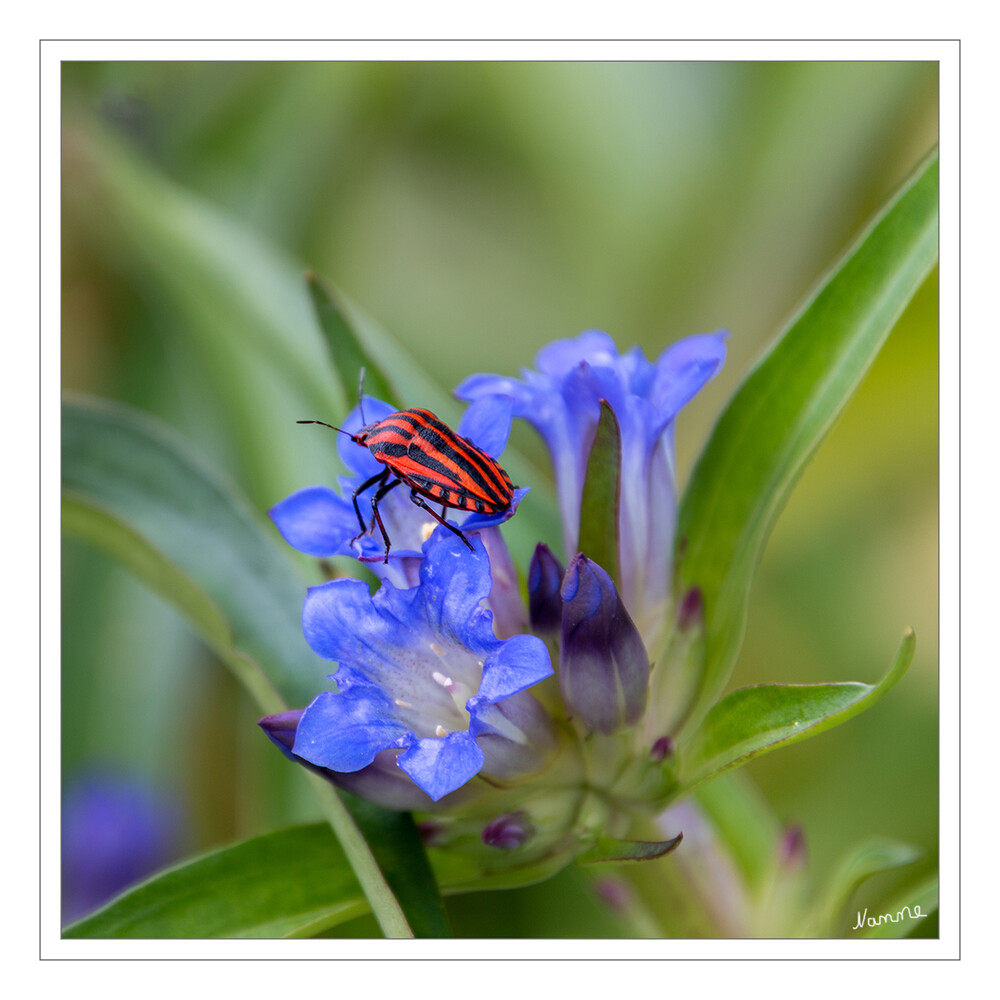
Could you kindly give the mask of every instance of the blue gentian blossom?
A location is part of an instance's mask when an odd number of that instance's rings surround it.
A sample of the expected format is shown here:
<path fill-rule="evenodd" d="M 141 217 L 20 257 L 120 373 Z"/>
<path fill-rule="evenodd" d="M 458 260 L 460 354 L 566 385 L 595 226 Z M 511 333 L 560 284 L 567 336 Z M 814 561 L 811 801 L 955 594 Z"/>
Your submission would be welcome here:
<path fill-rule="evenodd" d="M 540 638 L 522 634 L 501 641 L 493 632 L 493 613 L 482 605 L 491 591 L 490 564 L 481 541 L 474 539 L 472 554 L 454 534 L 436 531 L 423 547 L 418 586 L 402 589 L 386 581 L 373 597 L 363 581 L 340 578 L 309 589 L 303 613 L 304 634 L 314 652 L 340 665 L 332 676 L 338 691 L 320 693 L 298 718 L 291 753 L 312 765 L 340 773 L 355 773 L 374 765 L 397 768 L 434 802 L 456 790 L 480 772 L 499 782 L 539 767 L 554 743 L 550 720 L 527 690 L 553 673 L 548 652 Z"/>
<path fill-rule="evenodd" d="M 628 813 L 662 806 L 678 785 L 672 722 L 683 715 L 690 678 L 683 670 L 703 621 L 701 592 L 673 595 L 670 586 L 676 510 L 673 423 L 679 411 L 716 374 L 725 356 L 725 333 L 703 334 L 676 343 L 650 363 L 638 347 L 620 355 L 607 333 L 590 331 L 545 347 L 520 379 L 480 374 L 464 381 L 455 393 L 470 404 L 457 430 L 484 451 L 499 458 L 507 442 L 513 415 L 527 419 L 540 431 L 552 454 L 566 547 L 563 561 L 539 538 L 523 581 L 500 533 L 500 524 L 513 514 L 526 490 L 518 488 L 510 509 L 497 516 L 446 510 L 444 514 L 468 536 L 474 551 L 411 502 L 404 488 L 388 492 L 378 506 L 393 546 L 386 566 L 380 532 L 361 533 L 351 495 L 385 466 L 343 434 L 335 440 L 347 472 L 336 485 L 303 489 L 272 508 L 273 521 L 290 544 L 314 557 L 351 556 L 365 563 L 381 581 L 374 596 L 362 579 L 339 578 L 309 589 L 303 612 L 304 637 L 317 655 L 337 663 L 333 689 L 319 692 L 309 705 L 260 720 L 261 727 L 285 755 L 347 789 L 389 808 L 434 813 L 434 823 L 421 823 L 430 846 L 468 854 L 476 872 L 574 858 L 610 830 L 627 829 Z M 622 438 L 616 566 L 601 566 L 577 550 L 582 491 L 604 400 L 613 409 Z M 350 434 L 391 414 L 392 406 L 369 397 L 341 425 Z M 361 513 L 370 521 L 372 488 L 360 496 Z M 659 663 L 653 672 L 649 652 L 656 647 Z"/>
<path fill-rule="evenodd" d="M 286 541 L 301 552 L 323 559 L 337 555 L 352 556 L 368 564 L 375 574 L 400 586 L 413 586 L 417 581 L 423 544 L 439 524 L 410 500 L 408 489 L 399 488 L 387 493 L 378 508 L 392 543 L 388 565 L 383 565 L 385 546 L 377 528 L 359 535 L 359 526 L 352 499 L 353 490 L 385 468 L 366 447 L 358 445 L 347 436 L 337 434 L 337 449 L 349 474 L 339 477 L 339 492 L 320 484 L 299 490 L 270 509 L 270 516 Z M 457 431 L 493 457 L 499 457 L 506 445 L 511 425 L 511 400 L 495 396 L 467 408 Z M 490 530 L 512 517 L 528 489 L 518 488 L 509 509 L 497 514 L 468 513 L 448 508 L 444 512 L 449 521 L 467 533 L 482 533 L 488 549 L 499 544 L 499 534 Z M 366 395 L 360 404 L 350 412 L 341 427 L 350 434 L 357 433 L 364 425 L 379 422 L 396 410 L 390 404 Z M 357 497 L 362 516 L 370 526 L 372 521 L 371 500 L 378 486 L 371 486 Z"/>
<path fill-rule="evenodd" d="M 525 418 L 541 433 L 551 453 L 563 523 L 566 556 L 572 557 L 577 551 L 581 499 L 588 460 L 599 420 L 601 399 L 612 405 L 620 428 L 622 452 L 619 540 L 620 580 L 623 599 L 648 639 L 655 630 L 655 623 L 661 621 L 669 598 L 671 553 L 676 516 L 676 494 L 673 423 L 678 413 L 719 370 L 725 357 L 725 331 L 692 336 L 672 344 L 652 363 L 637 346 L 621 356 L 610 336 L 602 331 L 590 330 L 573 339 L 554 341 L 536 355 L 536 370 L 523 369 L 521 379 L 487 374 L 474 375 L 461 383 L 455 393 L 462 400 L 482 401 L 491 397 L 510 398 L 514 416 Z"/>

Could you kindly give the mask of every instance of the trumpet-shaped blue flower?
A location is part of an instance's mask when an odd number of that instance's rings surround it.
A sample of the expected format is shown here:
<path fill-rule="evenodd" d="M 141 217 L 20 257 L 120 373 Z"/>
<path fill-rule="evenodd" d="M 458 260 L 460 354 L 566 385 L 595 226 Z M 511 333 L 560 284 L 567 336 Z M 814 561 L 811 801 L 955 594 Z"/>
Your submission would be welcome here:
<path fill-rule="evenodd" d="M 581 500 L 587 464 L 600 416 L 600 400 L 606 400 L 614 410 L 620 428 L 622 453 L 619 552 L 622 597 L 636 619 L 660 618 L 669 594 L 671 550 L 676 516 L 676 490 L 672 422 L 681 410 L 718 371 L 725 357 L 725 331 L 688 337 L 668 347 L 654 363 L 647 360 L 638 346 L 620 356 L 612 339 L 602 331 L 590 330 L 573 339 L 552 342 L 536 355 L 536 370 L 523 370 L 521 379 L 485 374 L 469 377 L 455 390 L 458 398 L 477 402 L 492 397 L 511 398 L 513 415 L 527 419 L 542 435 L 551 453 L 564 526 L 566 553 L 571 556 L 577 551 Z"/>
<path fill-rule="evenodd" d="M 368 564 L 379 577 L 407 587 L 416 583 L 423 544 L 439 524 L 410 500 L 408 490 L 396 488 L 380 501 L 379 510 L 392 543 L 388 565 L 383 565 L 384 547 L 380 533 L 370 531 L 360 535 L 357 517 L 351 498 L 357 487 L 384 469 L 367 448 L 360 446 L 344 435 L 336 435 L 339 454 L 350 474 L 339 477 L 340 493 L 322 484 L 301 489 L 276 505 L 268 512 L 287 543 L 309 555 L 325 558 L 337 555 L 353 556 Z M 511 422 L 511 401 L 499 395 L 469 406 L 458 427 L 459 433 L 496 458 L 507 444 Z M 446 509 L 444 514 L 465 533 L 486 532 L 512 517 L 528 489 L 515 489 L 513 502 L 506 511 L 490 515 Z M 353 435 L 367 423 L 380 422 L 395 409 L 381 400 L 366 396 L 362 404 L 350 411 L 341 428 Z M 371 499 L 378 486 L 371 486 L 357 497 L 363 515 L 370 518 Z"/>
<path fill-rule="evenodd" d="M 340 663 L 334 678 L 338 691 L 319 694 L 296 721 L 292 754 L 315 766 L 343 773 L 360 772 L 378 762 L 379 769 L 393 766 L 384 751 L 397 751 L 395 766 L 435 802 L 464 784 L 481 771 L 499 781 L 538 767 L 553 743 L 550 719 L 526 689 L 553 674 L 548 651 L 540 638 L 523 634 L 501 641 L 493 632 L 493 613 L 482 606 L 491 589 L 490 565 L 481 541 L 475 538 L 473 554 L 450 532 L 436 532 L 426 544 L 417 586 L 403 590 L 386 581 L 373 597 L 362 580 L 340 579 L 309 589 L 302 615 L 305 637 L 317 655 Z M 266 730 L 283 727 L 273 719 L 261 722 Z M 279 741 L 287 746 L 288 733 Z"/>

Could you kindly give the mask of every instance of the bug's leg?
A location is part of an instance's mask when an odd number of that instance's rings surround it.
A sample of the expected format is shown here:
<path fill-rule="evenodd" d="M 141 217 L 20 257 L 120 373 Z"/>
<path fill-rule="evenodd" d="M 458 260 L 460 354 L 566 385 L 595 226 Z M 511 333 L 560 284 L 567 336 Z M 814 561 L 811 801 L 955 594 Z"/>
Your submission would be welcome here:
<path fill-rule="evenodd" d="M 413 503 L 420 507 L 432 516 L 436 520 L 455 534 L 463 541 L 470 551 L 475 552 L 474 547 L 462 531 L 452 524 L 447 521 L 442 515 L 438 515 L 424 500 L 415 489 L 411 489 L 410 498 Z"/>
<path fill-rule="evenodd" d="M 380 514 L 378 510 L 378 504 L 387 493 L 402 482 L 398 479 L 394 479 L 379 488 L 373 497 L 371 502 L 373 514 L 373 522 L 377 523 L 383 538 L 385 546 L 385 552 L 384 563 L 387 564 L 391 543 Z"/>
<path fill-rule="evenodd" d="M 358 502 L 358 496 L 367 489 L 376 483 L 383 482 L 389 474 L 389 469 L 387 467 L 379 473 L 362 483 L 352 494 L 352 500 L 360 528 L 359 534 L 350 540 L 350 545 L 369 530 L 369 526 L 365 522 L 361 514 Z"/>

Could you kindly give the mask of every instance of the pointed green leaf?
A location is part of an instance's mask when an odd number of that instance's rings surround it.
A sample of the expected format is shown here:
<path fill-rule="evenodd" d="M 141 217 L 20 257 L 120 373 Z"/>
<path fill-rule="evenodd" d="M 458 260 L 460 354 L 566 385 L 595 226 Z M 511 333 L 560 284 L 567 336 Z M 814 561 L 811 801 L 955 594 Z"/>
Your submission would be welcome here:
<path fill-rule="evenodd" d="M 681 500 L 677 529 L 678 593 L 699 585 L 705 601 L 706 639 L 705 665 L 693 717 L 695 722 L 715 702 L 726 683 L 743 637 L 751 580 L 767 537 L 804 466 L 863 377 L 908 302 L 929 274 L 937 257 L 937 157 L 935 153 L 914 174 L 822 282 L 818 290 L 739 389 L 717 423 Z"/>
<path fill-rule="evenodd" d="M 332 367 L 339 382 L 342 398 L 348 401 L 356 399 L 361 369 L 365 371 L 364 392 L 395 406 L 400 406 L 399 399 L 382 370 L 365 349 L 340 299 L 324 285 L 312 271 L 306 273 L 306 279 L 319 325 L 324 335 Z"/>
<path fill-rule="evenodd" d="M 903 639 L 893 666 L 878 684 L 846 683 L 803 685 L 766 684 L 735 691 L 714 706 L 681 754 L 683 788 L 690 788 L 722 772 L 741 765 L 753 758 L 781 746 L 797 742 L 839 725 L 875 704 L 899 681 L 911 663 L 915 647 L 915 636 L 909 629 Z"/>
<path fill-rule="evenodd" d="M 653 860 L 664 856 L 678 847 L 684 836 L 680 832 L 676 837 L 666 841 L 638 841 L 622 840 L 609 837 L 600 837 L 591 849 L 579 858 L 579 863 L 584 865 L 624 863 Z"/>
<path fill-rule="evenodd" d="M 202 635 L 228 662 L 237 653 L 257 663 L 287 704 L 304 704 L 314 696 L 329 668 L 305 644 L 299 618 L 306 585 L 280 547 L 277 532 L 266 527 L 234 489 L 164 425 L 126 406 L 78 398 L 64 405 L 62 429 L 63 489 L 72 512 L 65 525 L 125 564 L 189 616 Z"/>
<path fill-rule="evenodd" d="M 594 442 L 589 457 L 581 504 L 579 550 L 604 569 L 617 583 L 619 579 L 618 562 L 618 538 L 621 456 L 621 437 L 617 419 L 608 401 L 600 400 L 601 413 Z"/>
<path fill-rule="evenodd" d="M 122 894 L 100 910 L 64 930 L 65 938 L 249 938 L 307 936 L 368 911 L 367 903 L 342 850 L 325 823 L 278 831 L 232 845 L 170 868 Z"/>

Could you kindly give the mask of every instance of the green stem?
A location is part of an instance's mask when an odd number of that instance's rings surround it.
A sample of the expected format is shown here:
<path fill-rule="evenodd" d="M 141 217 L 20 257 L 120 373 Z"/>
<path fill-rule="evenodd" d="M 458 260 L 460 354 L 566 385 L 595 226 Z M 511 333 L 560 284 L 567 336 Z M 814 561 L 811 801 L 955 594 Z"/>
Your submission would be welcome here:
<path fill-rule="evenodd" d="M 316 773 L 302 769 L 325 818 L 344 851 L 382 931 L 387 938 L 413 938 L 414 934 L 399 904 L 387 883 L 367 843 L 333 785 Z M 240 655 L 226 658 L 228 665 L 238 679 L 245 685 L 261 711 L 267 714 L 276 714 L 285 710 L 287 706 L 256 665 Z"/>

